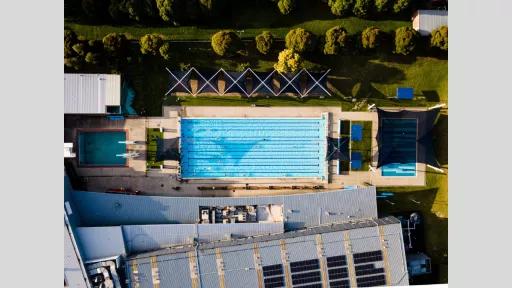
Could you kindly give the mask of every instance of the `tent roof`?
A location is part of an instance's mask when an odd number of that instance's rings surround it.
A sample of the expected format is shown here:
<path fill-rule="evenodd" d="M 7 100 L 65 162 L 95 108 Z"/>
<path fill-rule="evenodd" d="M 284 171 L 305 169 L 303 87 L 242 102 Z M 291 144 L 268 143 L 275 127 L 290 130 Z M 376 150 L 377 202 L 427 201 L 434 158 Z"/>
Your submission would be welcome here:
<path fill-rule="evenodd" d="M 395 162 L 396 156 L 405 155 L 396 144 L 402 141 L 406 142 L 413 136 L 416 144 L 416 163 L 423 163 L 438 167 L 440 166 L 436 159 L 432 144 L 432 131 L 439 114 L 440 108 L 424 111 L 412 111 L 408 110 L 394 111 L 388 111 L 378 108 L 377 110 L 379 121 L 379 129 L 377 135 L 377 139 L 379 151 L 378 167 Z M 402 132 L 398 134 L 395 132 L 401 129 L 395 129 L 388 125 L 393 125 L 386 119 L 397 119 L 410 120 L 414 119 L 416 122 L 416 135 L 414 136 L 410 133 Z"/>

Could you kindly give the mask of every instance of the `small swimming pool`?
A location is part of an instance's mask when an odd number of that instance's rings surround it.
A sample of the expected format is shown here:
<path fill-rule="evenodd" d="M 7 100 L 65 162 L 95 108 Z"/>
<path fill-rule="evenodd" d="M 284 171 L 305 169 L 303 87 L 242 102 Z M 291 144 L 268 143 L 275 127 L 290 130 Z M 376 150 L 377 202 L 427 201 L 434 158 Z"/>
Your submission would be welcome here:
<path fill-rule="evenodd" d="M 306 177 L 325 177 L 326 123 L 328 119 L 320 118 L 204 118 L 182 118 L 181 123 L 181 178 L 245 178 Z"/>
<path fill-rule="evenodd" d="M 96 167 L 126 166 L 126 158 L 120 157 L 115 155 L 126 153 L 126 143 L 117 143 L 120 141 L 126 141 L 126 131 L 79 131 L 78 137 L 79 163 L 80 166 L 91 166 Z"/>
<path fill-rule="evenodd" d="M 383 145 L 385 145 L 391 152 L 386 158 L 386 164 L 381 167 L 382 176 L 416 176 L 417 149 L 417 145 L 416 141 L 417 137 L 417 119 L 404 119 L 386 118 L 382 120 L 380 128 L 381 129 Z"/>

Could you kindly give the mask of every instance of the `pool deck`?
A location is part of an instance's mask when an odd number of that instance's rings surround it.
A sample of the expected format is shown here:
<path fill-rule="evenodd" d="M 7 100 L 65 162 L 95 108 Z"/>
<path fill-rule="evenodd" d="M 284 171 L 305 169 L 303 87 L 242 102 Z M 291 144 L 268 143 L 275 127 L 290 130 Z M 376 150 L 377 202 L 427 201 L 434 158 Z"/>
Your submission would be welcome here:
<path fill-rule="evenodd" d="M 325 180 L 309 178 L 247 178 L 225 179 L 194 179 L 179 181 L 179 161 L 165 160 L 163 169 L 146 170 L 146 128 L 162 128 L 164 132 L 164 139 L 178 138 L 180 134 L 180 117 L 228 118 L 232 117 L 291 118 L 317 118 L 327 112 L 329 117 L 328 137 L 339 137 L 339 120 L 372 121 L 372 166 L 376 167 L 378 156 L 377 141 L 378 117 L 376 112 L 343 112 L 340 107 L 229 107 L 197 106 L 163 106 L 163 117 L 140 117 L 114 121 L 98 116 L 65 115 L 65 142 L 76 142 L 76 132 L 78 128 L 111 129 L 123 129 L 127 131 L 127 141 L 137 141 L 137 144 L 128 145 L 128 151 L 140 152 L 140 157 L 128 160 L 128 167 L 114 168 L 90 168 L 78 167 L 74 158 L 74 165 L 78 175 L 86 177 L 86 188 L 91 191 L 104 191 L 114 188 L 129 188 L 150 195 L 187 196 L 231 196 L 268 195 L 288 193 L 302 193 L 317 191 L 319 187 L 326 189 L 339 189 L 345 186 L 361 185 L 392 186 L 425 186 L 426 164 L 419 164 L 415 177 L 382 177 L 380 169 L 373 168 L 377 171 L 352 171 L 345 175 L 336 174 L 337 160 L 328 161 L 328 176 Z"/>

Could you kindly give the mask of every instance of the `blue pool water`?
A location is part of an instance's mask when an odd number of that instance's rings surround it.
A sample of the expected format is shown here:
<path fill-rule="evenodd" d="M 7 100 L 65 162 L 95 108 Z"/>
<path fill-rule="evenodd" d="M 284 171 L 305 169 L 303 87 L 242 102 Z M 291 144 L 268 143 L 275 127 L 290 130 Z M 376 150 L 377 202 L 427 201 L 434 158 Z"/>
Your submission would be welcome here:
<path fill-rule="evenodd" d="M 325 177 L 326 137 L 326 119 L 320 118 L 271 119 L 267 118 L 247 118 L 241 119 L 201 118 L 189 119 L 183 118 L 181 122 L 181 170 L 182 178 L 240 178 L 261 177 L 265 178 L 274 177 Z"/>
<path fill-rule="evenodd" d="M 386 161 L 388 164 L 381 166 L 382 176 L 416 176 L 416 149 L 417 145 L 416 141 L 417 131 L 417 119 L 382 119 L 381 127 L 379 128 L 383 134 L 382 144 L 392 148 L 392 153 L 386 157 Z"/>
<path fill-rule="evenodd" d="M 116 156 L 116 154 L 121 154 L 126 153 L 126 144 L 122 143 L 122 144 L 117 141 L 126 141 L 126 133 L 123 131 L 94 131 L 88 132 L 80 131 L 78 137 L 79 161 L 80 166 L 126 166 L 126 158 Z"/>

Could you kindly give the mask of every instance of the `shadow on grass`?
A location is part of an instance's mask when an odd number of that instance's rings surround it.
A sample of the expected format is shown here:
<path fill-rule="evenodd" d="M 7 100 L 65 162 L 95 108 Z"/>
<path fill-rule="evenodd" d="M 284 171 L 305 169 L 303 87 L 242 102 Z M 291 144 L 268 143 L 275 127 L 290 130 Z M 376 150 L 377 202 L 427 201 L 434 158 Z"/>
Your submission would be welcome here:
<path fill-rule="evenodd" d="M 444 165 L 448 164 L 448 114 L 440 114 L 438 121 L 434 127 L 433 134 L 433 145 L 436 156 L 439 164 Z"/>

